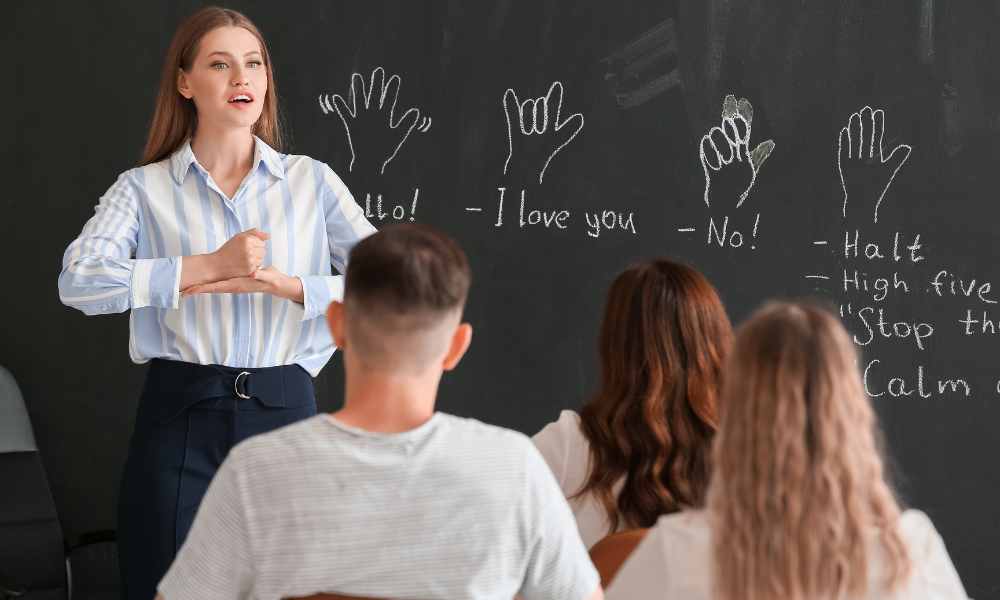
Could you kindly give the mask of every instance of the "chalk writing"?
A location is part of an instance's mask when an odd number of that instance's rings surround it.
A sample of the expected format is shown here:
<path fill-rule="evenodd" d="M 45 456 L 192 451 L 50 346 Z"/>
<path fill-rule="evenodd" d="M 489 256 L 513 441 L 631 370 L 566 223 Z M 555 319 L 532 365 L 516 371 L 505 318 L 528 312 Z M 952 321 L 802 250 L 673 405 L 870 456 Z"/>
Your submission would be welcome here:
<path fill-rule="evenodd" d="M 374 201 L 371 192 L 365 194 L 365 214 L 366 218 L 380 222 L 390 219 L 397 221 L 402 221 L 407 220 L 412 222 L 416 220 L 416 212 L 420 189 L 415 187 L 413 197 L 408 207 L 402 204 L 392 204 L 383 202 L 383 195 L 380 193 L 375 194 Z"/>
<path fill-rule="evenodd" d="M 719 247 L 724 247 L 739 248 L 743 246 L 746 240 L 744 234 L 735 228 L 729 230 L 729 215 L 723 217 L 721 228 L 712 216 L 709 217 L 708 232 L 706 244 L 710 246 L 714 243 Z M 753 227 L 750 238 L 752 240 L 756 240 L 757 236 L 760 219 L 760 214 L 756 213 Z M 750 249 L 756 249 L 756 245 L 751 242 Z"/>
<path fill-rule="evenodd" d="M 915 394 L 922 398 L 929 398 L 935 395 L 942 396 L 949 394 L 960 394 L 966 397 L 971 395 L 972 389 L 966 379 L 958 378 L 939 379 L 929 382 L 923 365 L 917 365 L 916 372 L 916 385 L 901 377 L 891 377 L 884 388 L 875 384 L 875 375 L 881 362 L 879 359 L 871 359 L 867 364 L 863 372 L 863 383 L 866 394 L 873 398 L 881 397 L 887 394 L 892 397 L 907 397 Z"/>
<path fill-rule="evenodd" d="M 529 202 L 526 189 L 520 189 L 517 207 L 517 219 L 516 224 L 518 229 L 532 228 L 554 230 L 567 230 L 573 223 L 574 213 L 568 209 L 550 209 L 533 207 Z M 598 238 L 603 232 L 622 231 L 637 235 L 636 216 L 633 211 L 600 210 L 596 211 L 584 211 L 584 222 L 586 226 L 586 234 L 591 238 Z M 498 188 L 496 220 L 493 225 L 496 229 L 505 226 L 505 204 L 507 188 L 502 186 Z M 482 212 L 481 207 L 465 207 L 466 212 Z"/>

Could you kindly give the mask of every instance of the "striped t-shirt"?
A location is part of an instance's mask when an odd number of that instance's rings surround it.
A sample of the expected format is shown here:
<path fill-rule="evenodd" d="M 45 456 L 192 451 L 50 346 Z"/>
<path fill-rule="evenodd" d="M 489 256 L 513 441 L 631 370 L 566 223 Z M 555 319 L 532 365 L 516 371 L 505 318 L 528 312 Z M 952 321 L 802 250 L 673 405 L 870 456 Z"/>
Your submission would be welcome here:
<path fill-rule="evenodd" d="M 349 427 L 324 414 L 245 441 L 233 449 L 211 483 L 185 543 L 158 589 L 166 600 L 247 598 L 278 599 L 322 592 L 388 598 L 511 600 L 518 593 L 526 600 L 545 599 L 583 600 L 596 590 L 600 580 L 586 552 L 565 499 L 546 464 L 528 438 L 518 433 L 438 412 L 429 421 L 415 429 L 397 434 L 380 434 Z"/>

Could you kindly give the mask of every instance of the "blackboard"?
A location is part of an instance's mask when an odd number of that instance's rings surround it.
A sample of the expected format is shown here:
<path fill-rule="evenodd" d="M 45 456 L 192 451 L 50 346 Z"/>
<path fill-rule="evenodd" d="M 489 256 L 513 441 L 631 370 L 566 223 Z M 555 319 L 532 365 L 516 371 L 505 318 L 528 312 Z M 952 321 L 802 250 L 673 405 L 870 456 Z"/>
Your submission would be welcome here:
<path fill-rule="evenodd" d="M 438 2 L 232 2 L 259 24 L 270 44 L 292 152 L 324 159 L 342 176 L 376 225 L 411 220 L 437 225 L 458 238 L 470 255 L 475 278 L 467 314 L 476 331 L 471 352 L 441 386 L 440 409 L 533 433 L 565 408 L 579 407 L 596 386 L 596 333 L 606 287 L 616 273 L 636 258 L 666 254 L 692 263 L 716 283 L 736 323 L 768 297 L 819 296 L 841 311 L 863 354 L 859 364 L 884 426 L 901 498 L 928 512 L 943 536 L 971 596 L 1000 599 L 1000 473 L 993 464 L 1000 453 L 999 299 L 996 240 L 1000 77 L 993 60 L 1000 52 L 1000 9 L 995 2 L 816 0 L 782 3 L 685 0 Z M 61 255 L 117 174 L 135 164 L 148 127 L 161 60 L 174 28 L 199 2 L 96 2 L 50 5 L 24 1 L 10 6 L 3 37 L 14 133 L 5 146 L 2 241 L 7 272 L 0 301 L 4 333 L 0 361 L 19 377 L 68 534 L 114 526 L 114 499 L 144 369 L 128 362 L 126 316 L 88 318 L 59 304 L 56 287 Z M 709 151 L 705 168 L 698 149 L 705 134 L 727 158 L 731 151 L 718 134 L 753 108 L 746 152 L 771 139 L 774 150 L 756 170 L 742 159 L 723 166 Z M 340 401 L 343 368 L 337 355 L 318 380 L 320 408 L 333 409 Z M 352 81 L 372 99 L 350 105 Z M 882 122 L 881 153 L 870 141 Z"/>

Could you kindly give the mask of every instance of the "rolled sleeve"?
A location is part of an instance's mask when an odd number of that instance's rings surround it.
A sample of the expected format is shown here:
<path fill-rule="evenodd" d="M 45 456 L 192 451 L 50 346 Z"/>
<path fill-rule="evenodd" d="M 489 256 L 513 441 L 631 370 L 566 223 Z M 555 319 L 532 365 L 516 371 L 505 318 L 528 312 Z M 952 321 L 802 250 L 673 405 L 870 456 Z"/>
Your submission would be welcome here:
<path fill-rule="evenodd" d="M 176 309 L 179 305 L 179 286 L 181 270 L 181 257 L 146 259 L 134 259 L 140 227 L 140 213 L 137 188 L 130 171 L 122 174 L 111 188 L 102 196 L 93 216 L 88 220 L 80 234 L 66 249 L 58 282 L 60 300 L 68 306 L 76 308 L 89 315 L 123 312 L 131 308 L 154 307 Z"/>
<path fill-rule="evenodd" d="M 151 259 L 135 259 L 130 287 L 132 308 L 154 307 L 176 309 L 179 305 L 179 286 L 182 268 L 182 257 L 176 257 Z"/>
<path fill-rule="evenodd" d="M 303 287 L 304 307 L 302 319 L 304 321 L 323 316 L 332 301 L 339 301 L 343 299 L 344 285 L 343 276 L 299 276 Z"/>

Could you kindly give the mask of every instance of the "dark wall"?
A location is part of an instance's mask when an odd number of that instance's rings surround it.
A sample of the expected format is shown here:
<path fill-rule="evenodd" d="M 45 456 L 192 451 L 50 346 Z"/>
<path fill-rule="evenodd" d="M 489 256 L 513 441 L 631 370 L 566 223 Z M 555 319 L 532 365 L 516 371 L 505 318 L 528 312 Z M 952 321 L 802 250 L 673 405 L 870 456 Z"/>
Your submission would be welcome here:
<path fill-rule="evenodd" d="M 472 351 L 441 388 L 440 409 L 533 433 L 565 407 L 578 407 L 595 387 L 595 340 L 605 288 L 618 271 L 635 258 L 667 254 L 691 262 L 716 282 L 736 322 L 773 296 L 815 296 L 829 301 L 857 337 L 870 393 L 883 422 L 902 498 L 929 513 L 943 535 L 972 597 L 1000 598 L 997 551 L 1000 546 L 1000 475 L 992 466 L 1000 452 L 997 335 L 964 317 L 1000 319 L 1000 290 L 978 293 L 997 276 L 995 238 L 1000 82 L 995 66 L 1000 15 L 994 2 L 815 0 L 784 4 L 691 0 L 449 2 L 233 2 L 262 28 L 271 48 L 293 151 L 325 160 L 344 178 L 361 204 L 370 196 L 377 225 L 408 218 L 437 225 L 457 237 L 469 252 L 476 278 L 467 315 L 476 330 Z M 88 318 L 59 304 L 56 283 L 62 254 L 115 176 L 136 163 L 149 122 L 161 61 L 174 26 L 200 2 L 20 3 L 3 36 L 13 128 L 3 151 L 6 186 L 0 229 L 5 264 L 0 361 L 17 376 L 25 394 L 67 533 L 113 527 L 118 478 L 144 371 L 128 360 L 126 315 Z M 749 149 L 770 138 L 775 145 L 746 201 L 735 207 L 751 173 L 739 162 L 713 174 L 708 207 L 698 142 L 719 120 L 726 93 L 749 99 L 754 108 Z M 903 143 L 913 149 L 886 192 L 874 224 L 874 205 L 896 161 L 841 161 L 849 196 L 845 217 L 838 163 L 838 132 L 865 105 L 885 110 L 885 154 Z M 395 118 L 416 107 L 416 126 L 380 173 L 410 124 L 388 127 L 386 111 L 374 107 L 349 120 L 355 164 L 332 95 L 347 96 L 352 72 L 369 76 L 377 66 L 401 77 Z M 521 100 L 542 97 L 557 80 L 565 91 L 561 114 L 539 135 L 508 134 L 503 99 L 508 88 Z M 339 404 L 343 372 L 337 356 L 317 381 L 322 410 Z M 844 247 L 857 231 L 861 243 L 858 257 Z M 502 226 L 497 226 L 499 187 L 505 188 Z M 525 219 L 542 223 L 519 225 L 521 189 L 525 198 Z M 864 257 L 869 241 L 887 258 Z M 879 277 L 898 284 L 881 295 Z M 595 214 L 608 220 L 594 236 Z M 896 232 L 900 261 L 892 259 Z"/>

